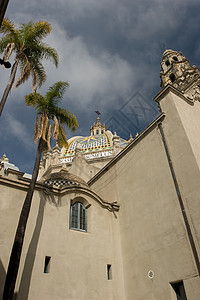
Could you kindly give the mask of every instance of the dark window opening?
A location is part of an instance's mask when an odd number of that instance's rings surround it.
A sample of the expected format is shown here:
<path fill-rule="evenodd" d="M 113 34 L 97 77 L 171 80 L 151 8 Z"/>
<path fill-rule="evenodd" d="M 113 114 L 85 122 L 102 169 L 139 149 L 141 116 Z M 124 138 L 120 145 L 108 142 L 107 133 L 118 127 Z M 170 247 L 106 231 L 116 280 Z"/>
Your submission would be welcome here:
<path fill-rule="evenodd" d="M 112 279 L 112 271 L 111 266 L 109 263 L 107 266 L 107 279 L 110 280 Z"/>
<path fill-rule="evenodd" d="M 177 297 L 177 300 L 187 300 L 187 299 L 183 283 L 183 281 L 182 281 L 175 283 L 171 283 L 171 285 L 175 292 Z"/>
<path fill-rule="evenodd" d="M 96 130 L 96 134 L 98 135 L 99 134 L 99 130 Z"/>
<path fill-rule="evenodd" d="M 82 231 L 87 231 L 87 210 L 82 203 L 78 202 L 77 202 L 72 205 L 71 206 L 70 223 L 70 228 Z"/>
<path fill-rule="evenodd" d="M 165 62 L 166 66 L 169 66 L 170 64 L 169 60 L 168 60 Z"/>
<path fill-rule="evenodd" d="M 178 59 L 175 55 L 173 58 L 174 61 L 178 61 Z"/>
<path fill-rule="evenodd" d="M 176 79 L 175 75 L 172 73 L 172 75 L 171 73 L 169 77 L 171 81 L 173 83 Z"/>
<path fill-rule="evenodd" d="M 51 257 L 47 256 L 45 256 L 44 272 L 45 273 L 49 273 L 50 271 L 50 265 Z"/>
<path fill-rule="evenodd" d="M 101 130 L 101 134 L 105 133 L 104 132 L 104 130 Z"/>

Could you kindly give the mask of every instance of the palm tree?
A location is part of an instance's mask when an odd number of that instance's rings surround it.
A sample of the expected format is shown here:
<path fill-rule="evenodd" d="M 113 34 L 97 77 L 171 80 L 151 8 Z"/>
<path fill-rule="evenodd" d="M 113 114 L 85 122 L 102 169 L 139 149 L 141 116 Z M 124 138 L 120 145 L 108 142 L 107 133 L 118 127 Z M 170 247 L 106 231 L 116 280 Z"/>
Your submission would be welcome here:
<path fill-rule="evenodd" d="M 77 119 L 74 114 L 62 108 L 58 107 L 58 104 L 62 98 L 65 90 L 69 83 L 60 81 L 51 86 L 45 96 L 38 93 L 33 93 L 25 96 L 25 101 L 28 106 L 33 106 L 37 110 L 37 114 L 34 133 L 35 139 L 38 145 L 35 163 L 30 184 L 22 209 L 11 254 L 4 288 L 3 300 L 12 300 L 18 271 L 23 243 L 26 226 L 30 210 L 34 190 L 38 174 L 41 157 L 43 151 L 46 147 L 50 148 L 50 140 L 52 133 L 54 138 L 57 140 L 58 145 L 62 147 L 67 145 L 67 140 L 63 126 L 64 124 L 73 131 L 78 127 Z M 53 122 L 54 125 L 52 129 Z"/>
<path fill-rule="evenodd" d="M 14 83 L 17 70 L 20 65 L 20 75 L 16 82 L 15 87 L 19 86 L 27 80 L 31 76 L 33 80 L 33 91 L 36 91 L 37 87 L 42 85 L 46 79 L 46 75 L 44 67 L 41 63 L 42 59 L 51 59 L 57 68 L 58 64 L 58 55 L 56 50 L 41 41 L 44 38 L 51 32 L 51 26 L 48 22 L 44 21 L 40 21 L 35 23 L 31 22 L 25 24 L 21 24 L 17 30 L 13 23 L 7 19 L 4 19 L 1 26 L 0 31 L 4 36 L 0 41 L 0 52 L 4 52 L 3 56 L 3 60 L 6 62 L 13 51 L 15 52 L 15 61 L 11 69 L 9 81 L 3 95 L 0 105 L 0 117 L 2 112 L 9 93 Z"/>

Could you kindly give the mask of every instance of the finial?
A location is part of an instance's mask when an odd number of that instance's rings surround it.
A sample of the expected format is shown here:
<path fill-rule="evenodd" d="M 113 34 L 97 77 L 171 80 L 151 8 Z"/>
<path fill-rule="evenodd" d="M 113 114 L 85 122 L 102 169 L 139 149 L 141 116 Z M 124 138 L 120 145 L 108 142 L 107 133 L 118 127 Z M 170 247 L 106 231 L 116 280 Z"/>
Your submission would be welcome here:
<path fill-rule="evenodd" d="M 2 161 L 9 162 L 9 160 L 6 156 L 6 155 L 5 153 L 2 157 Z"/>
<path fill-rule="evenodd" d="M 129 141 L 129 143 L 133 141 L 133 137 L 131 133 L 130 134 L 128 143 Z"/>

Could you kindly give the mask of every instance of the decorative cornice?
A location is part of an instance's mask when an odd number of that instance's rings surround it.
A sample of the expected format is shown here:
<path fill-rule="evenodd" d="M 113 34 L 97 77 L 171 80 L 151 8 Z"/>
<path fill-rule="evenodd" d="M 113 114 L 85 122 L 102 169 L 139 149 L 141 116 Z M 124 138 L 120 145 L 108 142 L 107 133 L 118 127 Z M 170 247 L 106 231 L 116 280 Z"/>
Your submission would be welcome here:
<path fill-rule="evenodd" d="M 109 202 L 105 201 L 87 186 L 80 186 L 82 185 L 76 186 L 62 186 L 61 188 L 53 186 L 49 186 L 45 184 L 37 182 L 35 186 L 35 190 L 39 191 L 43 191 L 46 194 L 53 194 L 53 195 L 61 197 L 67 194 L 75 193 L 79 193 L 88 196 L 97 202 L 102 208 L 106 209 L 111 212 L 118 212 L 119 210 L 119 206 L 115 201 L 113 202 Z M 19 173 L 18 179 L 11 179 L 6 176 L 0 176 L 0 185 L 3 185 L 22 190 L 26 192 L 28 189 L 30 183 L 30 179 L 24 178 L 22 178 L 22 177 L 24 173 L 17 171 L 12 170 L 12 172 Z"/>
<path fill-rule="evenodd" d="M 184 96 L 183 92 L 182 92 L 170 84 L 169 84 L 161 90 L 153 99 L 154 100 L 158 103 L 170 92 L 174 93 L 175 94 L 181 98 L 188 103 L 192 105 L 195 104 L 193 103 L 195 102 L 190 99 Z"/>

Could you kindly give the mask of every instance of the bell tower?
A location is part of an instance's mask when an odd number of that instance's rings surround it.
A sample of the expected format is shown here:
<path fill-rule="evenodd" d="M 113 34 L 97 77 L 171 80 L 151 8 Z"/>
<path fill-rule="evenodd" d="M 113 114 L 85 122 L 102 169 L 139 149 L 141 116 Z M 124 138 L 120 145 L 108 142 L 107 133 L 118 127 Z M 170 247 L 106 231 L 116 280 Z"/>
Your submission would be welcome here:
<path fill-rule="evenodd" d="M 169 49 L 164 51 L 161 62 L 161 68 L 160 75 L 161 81 L 160 85 L 163 89 L 168 84 L 172 85 L 180 91 L 191 101 L 200 100 L 200 74 L 199 70 L 195 65 L 191 66 L 189 62 L 185 56 L 180 52 L 174 51 Z"/>

